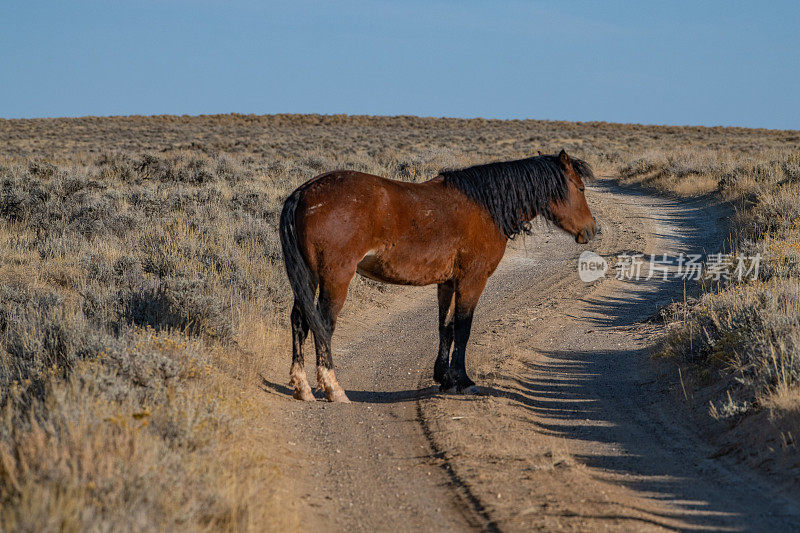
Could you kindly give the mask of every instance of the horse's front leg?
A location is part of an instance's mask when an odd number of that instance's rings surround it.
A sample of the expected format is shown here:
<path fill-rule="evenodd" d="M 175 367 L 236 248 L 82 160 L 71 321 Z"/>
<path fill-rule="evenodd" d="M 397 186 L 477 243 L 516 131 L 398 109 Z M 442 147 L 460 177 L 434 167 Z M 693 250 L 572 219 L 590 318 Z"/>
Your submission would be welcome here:
<path fill-rule="evenodd" d="M 478 394 L 478 389 L 474 382 L 467 376 L 465 358 L 466 347 L 470 334 L 474 311 L 484 287 L 488 276 L 483 276 L 456 283 L 455 298 L 454 328 L 454 343 L 449 372 L 450 379 L 454 382 L 456 391 L 467 394 Z"/>
<path fill-rule="evenodd" d="M 454 336 L 454 308 L 455 298 L 454 283 L 450 281 L 438 285 L 437 292 L 438 297 L 439 343 L 439 348 L 434 367 L 434 381 L 440 384 L 440 389 L 444 391 L 454 388 L 455 384 L 450 378 L 449 372 L 450 360 L 450 353 Z"/>

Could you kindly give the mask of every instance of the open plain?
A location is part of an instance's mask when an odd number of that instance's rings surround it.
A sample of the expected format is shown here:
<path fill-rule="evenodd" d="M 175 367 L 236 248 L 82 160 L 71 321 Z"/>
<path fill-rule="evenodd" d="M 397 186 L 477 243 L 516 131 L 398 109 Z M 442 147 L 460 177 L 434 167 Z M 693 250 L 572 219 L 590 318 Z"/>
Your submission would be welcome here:
<path fill-rule="evenodd" d="M 0 529 L 209 529 L 250 530 L 331 527 L 384 530 L 786 529 L 799 523 L 797 436 L 800 432 L 800 202 L 800 132 L 790 131 L 555 122 L 293 115 L 225 116 L 0 120 Z M 441 395 L 431 379 L 436 347 L 435 289 L 401 288 L 355 279 L 333 342 L 337 375 L 353 404 L 293 401 L 287 385 L 291 351 L 287 317 L 292 296 L 283 269 L 276 225 L 283 200 L 296 186 L 319 173 L 342 167 L 413 182 L 433 178 L 439 170 L 562 150 L 591 162 L 599 178 L 587 188 L 587 200 L 603 229 L 596 241 L 582 246 L 547 224 L 534 224 L 533 234 L 513 241 L 478 306 L 466 363 L 482 392 L 479 396 Z M 586 284 L 577 277 L 578 254 L 590 248 L 610 261 L 623 253 L 738 252 L 763 256 L 757 279 L 724 283 L 605 279 Z"/>

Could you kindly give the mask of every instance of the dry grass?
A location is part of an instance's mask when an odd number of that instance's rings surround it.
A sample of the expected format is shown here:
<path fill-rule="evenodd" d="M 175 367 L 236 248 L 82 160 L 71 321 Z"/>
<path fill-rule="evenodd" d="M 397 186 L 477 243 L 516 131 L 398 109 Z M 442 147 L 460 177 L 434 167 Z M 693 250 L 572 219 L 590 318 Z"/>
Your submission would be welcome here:
<path fill-rule="evenodd" d="M 28 423 L 14 423 L 8 410 L 6 424 L 14 428 L 0 446 L 5 503 L 0 519 L 7 530 L 83 530 L 90 528 L 119 530 L 180 529 L 256 530 L 275 523 L 278 508 L 269 502 L 278 474 L 269 453 L 272 439 L 244 425 L 244 420 L 259 420 L 261 407 L 233 380 L 217 375 L 211 368 L 187 368 L 179 378 L 180 385 L 167 388 L 160 402 L 141 402 L 127 394 L 110 399 L 105 385 L 116 378 L 100 360 L 79 362 L 68 379 L 52 379 L 47 386 L 47 400 L 27 410 Z M 162 350 L 173 340 L 158 337 L 151 340 Z M 184 350 L 178 343 L 171 350 Z"/>
<path fill-rule="evenodd" d="M 747 206 L 741 217 L 741 246 L 772 253 L 762 285 L 733 290 L 752 291 L 752 302 L 734 313 L 728 300 L 713 300 L 714 318 L 696 311 L 695 322 L 738 331 L 738 320 L 766 297 L 775 299 L 763 319 L 773 329 L 765 342 L 795 350 L 777 326 L 798 316 L 777 289 L 783 279 L 796 279 L 796 180 L 798 132 L 712 128 L 651 127 L 597 123 L 326 116 L 128 117 L 0 121 L 0 529 L 52 530 L 185 529 L 249 530 L 291 525 L 292 516 L 271 496 L 282 472 L 260 390 L 263 370 L 287 364 L 286 310 L 291 295 L 283 274 L 276 229 L 282 199 L 298 184 L 325 170 L 349 168 L 406 180 L 426 180 L 443 168 L 565 149 L 591 161 L 601 173 L 621 170 L 626 177 L 687 195 L 719 190 L 728 198 L 740 198 Z M 762 360 L 767 352 L 747 352 L 753 331 L 745 330 L 740 344 L 707 360 L 731 376 L 738 361 Z M 368 282 L 357 281 L 351 289 L 357 299 L 367 297 Z M 795 376 L 789 372 L 784 389 L 793 391 Z M 779 368 L 788 359 L 778 349 Z"/>

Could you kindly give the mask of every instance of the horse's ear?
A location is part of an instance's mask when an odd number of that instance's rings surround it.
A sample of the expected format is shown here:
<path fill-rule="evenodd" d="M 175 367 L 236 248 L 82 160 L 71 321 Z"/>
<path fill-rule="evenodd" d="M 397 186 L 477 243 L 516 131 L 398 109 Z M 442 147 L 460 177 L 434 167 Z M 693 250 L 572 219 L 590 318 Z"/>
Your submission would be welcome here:
<path fill-rule="evenodd" d="M 560 163 L 565 169 L 570 167 L 571 165 L 571 160 L 569 156 L 567 154 L 564 149 L 562 149 L 559 154 L 559 161 Z"/>

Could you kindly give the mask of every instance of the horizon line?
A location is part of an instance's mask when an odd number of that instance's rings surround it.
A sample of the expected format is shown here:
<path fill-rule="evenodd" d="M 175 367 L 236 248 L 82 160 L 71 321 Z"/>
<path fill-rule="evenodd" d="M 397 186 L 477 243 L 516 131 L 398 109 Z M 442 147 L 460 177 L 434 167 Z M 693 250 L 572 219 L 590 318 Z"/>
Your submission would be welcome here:
<path fill-rule="evenodd" d="M 574 120 L 543 118 L 495 118 L 479 116 L 443 116 L 404 114 L 361 114 L 339 113 L 320 113 L 316 112 L 302 113 L 291 112 L 263 113 L 226 112 L 226 113 L 172 114 L 168 113 L 154 114 L 79 115 L 14 117 L 0 117 L 0 122 L 46 120 L 116 119 L 134 119 L 177 118 L 198 118 L 231 116 L 252 117 L 305 116 L 332 117 L 367 118 L 413 118 L 435 120 L 445 119 L 471 121 L 476 120 L 505 122 L 520 121 L 584 124 L 604 124 L 628 126 L 639 126 L 659 128 L 691 128 L 756 130 L 780 132 L 800 132 L 800 128 L 792 129 L 732 125 L 676 124 L 659 123 L 619 122 L 603 120 Z"/>

